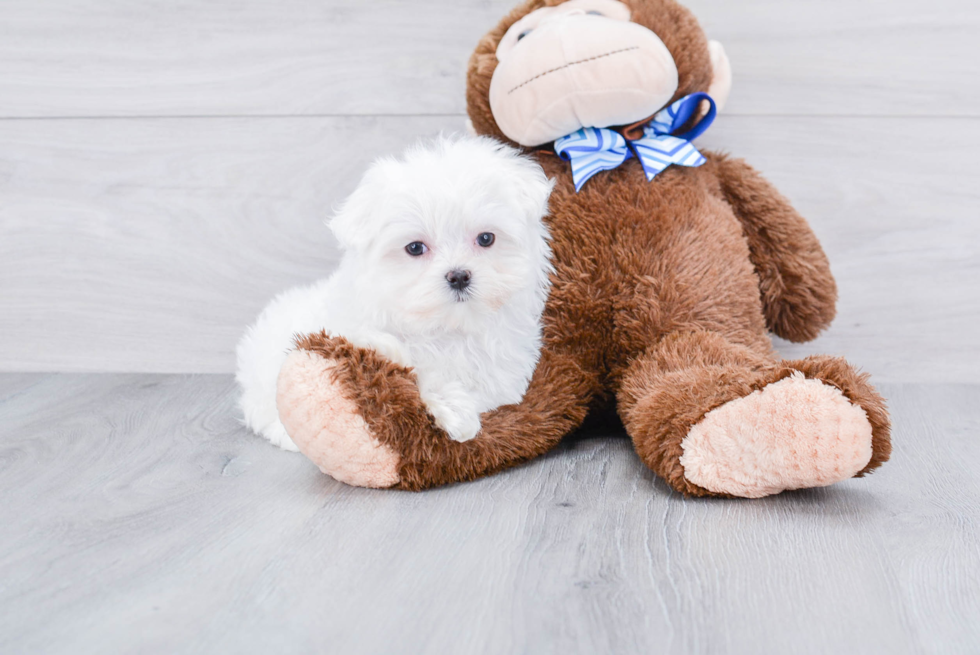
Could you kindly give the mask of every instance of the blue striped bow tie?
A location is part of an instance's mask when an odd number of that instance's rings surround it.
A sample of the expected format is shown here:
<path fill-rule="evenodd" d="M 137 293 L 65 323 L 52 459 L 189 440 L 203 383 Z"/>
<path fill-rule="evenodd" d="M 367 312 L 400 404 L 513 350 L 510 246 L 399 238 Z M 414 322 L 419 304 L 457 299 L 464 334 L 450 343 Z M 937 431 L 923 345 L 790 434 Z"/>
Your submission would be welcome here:
<path fill-rule="evenodd" d="M 695 93 L 679 100 L 660 112 L 643 128 L 645 134 L 638 139 L 629 141 L 616 131 L 604 128 L 583 128 L 572 134 L 555 141 L 555 151 L 561 158 L 571 162 L 573 177 L 577 193 L 585 182 L 600 171 L 614 169 L 635 155 L 639 159 L 649 182 L 671 165 L 694 167 L 702 166 L 706 160 L 690 142 L 699 136 L 710 127 L 716 116 L 716 107 L 712 98 L 706 93 Z M 673 134 L 690 120 L 699 110 L 701 102 L 707 100 L 711 105 L 706 116 L 688 132 L 678 135 Z"/>

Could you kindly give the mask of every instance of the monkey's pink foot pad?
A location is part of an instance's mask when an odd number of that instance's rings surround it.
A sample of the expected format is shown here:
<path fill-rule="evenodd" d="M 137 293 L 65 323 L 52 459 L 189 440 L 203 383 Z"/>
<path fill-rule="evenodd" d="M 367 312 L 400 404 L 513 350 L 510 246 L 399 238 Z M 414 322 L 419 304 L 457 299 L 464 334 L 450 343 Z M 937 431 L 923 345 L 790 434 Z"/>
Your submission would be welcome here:
<path fill-rule="evenodd" d="M 747 396 L 727 403 L 708 413 L 688 434 L 682 443 L 683 454 L 680 461 L 689 481 L 713 492 L 748 498 L 758 498 L 779 493 L 785 490 L 827 486 L 852 477 L 867 465 L 872 455 L 872 428 L 863 409 L 851 403 L 837 388 L 797 373 Z"/>
<path fill-rule="evenodd" d="M 333 374 L 337 364 L 309 351 L 297 350 L 290 354 L 280 371 L 278 381 L 277 402 L 280 419 L 290 437 L 302 453 L 317 465 L 323 473 L 352 486 L 387 488 L 399 482 L 397 471 L 399 457 L 391 448 L 379 442 L 359 412 L 356 403 L 347 396 L 344 386 L 336 381 Z"/>

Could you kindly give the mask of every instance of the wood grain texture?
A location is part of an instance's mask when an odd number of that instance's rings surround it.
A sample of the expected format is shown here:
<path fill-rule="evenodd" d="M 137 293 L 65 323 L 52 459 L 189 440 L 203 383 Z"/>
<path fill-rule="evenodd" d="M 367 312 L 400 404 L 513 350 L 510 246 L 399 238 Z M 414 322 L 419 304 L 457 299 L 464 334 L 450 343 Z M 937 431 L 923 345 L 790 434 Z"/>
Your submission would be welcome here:
<path fill-rule="evenodd" d="M 375 156 L 405 147 L 421 133 L 436 133 L 446 119 L 340 119 L 202 119 L 19 123 L 0 122 L 0 141 L 7 144 L 0 157 L 0 230 L 5 238 L 0 243 L 0 334 L 0 360 L 14 370 L 109 370 L 230 371 L 235 341 L 266 300 L 286 286 L 328 275 L 337 260 L 337 250 L 324 223 L 334 205 L 353 189 L 366 166 Z"/>
<path fill-rule="evenodd" d="M 711 38 L 722 41 L 733 65 L 733 92 L 727 113 L 753 115 L 980 116 L 980 83 L 974 64 L 980 57 L 980 4 L 959 0 L 923 2 L 916 0 L 836 0 L 816 2 L 768 0 L 683 0 L 698 17 Z"/>
<path fill-rule="evenodd" d="M 970 653 L 980 647 L 980 446 L 980 387 L 968 385 L 885 385 L 896 423 L 894 459 L 870 478 L 758 501 L 684 500 L 650 475 L 624 439 L 595 433 L 580 435 L 549 456 L 488 480 L 417 494 L 349 488 L 322 475 L 302 456 L 277 450 L 245 432 L 234 419 L 234 387 L 229 376 L 93 375 L 1 376 L 0 382 L 0 651 L 7 653 L 206 652 L 661 653 Z"/>
<path fill-rule="evenodd" d="M 237 115 L 461 113 L 464 106 L 462 80 L 467 58 L 478 40 L 510 7 L 510 0 L 432 0 L 405 2 L 394 0 L 279 0 L 221 0 L 206 2 L 154 2 L 135 5 L 125 0 L 6 0 L 0 30 L 0 117 L 77 116 Z"/>
<path fill-rule="evenodd" d="M 480 36 L 517 2 L 513 0 L 370 0 L 213 1 L 205 3 L 142 3 L 136 6 L 125 0 L 6 0 L 0 28 L 0 117 L 76 116 L 426 114 L 462 114 L 465 63 Z M 979 115 L 980 83 L 974 71 L 980 56 L 980 5 L 962 0 L 824 0 L 820 2 L 757 0 L 690 0 L 689 4 L 711 35 L 726 44 L 735 69 L 735 90 L 729 110 L 736 114 L 865 115 Z"/>
<path fill-rule="evenodd" d="M 324 221 L 333 206 L 354 188 L 361 172 L 374 157 L 400 149 L 420 136 L 463 127 L 456 118 L 347 118 L 30 121 L 0 123 L 0 308 L 0 370 L 52 371 L 232 372 L 233 348 L 243 328 L 276 291 L 329 274 L 338 256 Z M 914 165 L 910 163 L 906 136 L 923 124 L 917 119 L 722 117 L 704 138 L 704 144 L 746 157 L 798 205 L 825 244 L 841 287 L 840 318 L 820 342 L 799 347 L 783 344 L 788 355 L 822 351 L 847 355 L 885 381 L 974 381 L 980 358 L 975 327 L 980 320 L 980 226 L 976 219 L 980 119 L 933 119 L 931 138 L 918 144 Z"/>

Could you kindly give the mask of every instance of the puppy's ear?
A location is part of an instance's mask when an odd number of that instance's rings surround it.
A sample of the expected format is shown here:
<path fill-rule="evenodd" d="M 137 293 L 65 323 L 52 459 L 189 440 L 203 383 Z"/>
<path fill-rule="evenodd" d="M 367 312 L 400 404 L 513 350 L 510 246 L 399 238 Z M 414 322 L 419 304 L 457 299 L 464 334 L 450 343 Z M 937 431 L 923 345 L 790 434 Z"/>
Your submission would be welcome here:
<path fill-rule="evenodd" d="M 362 250 L 367 248 L 375 232 L 371 227 L 380 208 L 381 188 L 378 181 L 382 174 L 380 168 L 387 163 L 383 161 L 376 161 L 367 171 L 355 190 L 336 210 L 328 225 L 343 249 Z"/>

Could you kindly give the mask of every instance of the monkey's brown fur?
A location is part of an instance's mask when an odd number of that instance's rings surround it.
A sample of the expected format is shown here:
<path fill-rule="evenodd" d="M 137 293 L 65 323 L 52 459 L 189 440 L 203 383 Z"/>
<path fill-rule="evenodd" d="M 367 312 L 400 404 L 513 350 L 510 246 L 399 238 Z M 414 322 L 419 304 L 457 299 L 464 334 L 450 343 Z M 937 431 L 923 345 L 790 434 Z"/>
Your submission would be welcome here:
<path fill-rule="evenodd" d="M 676 490 L 693 496 L 717 495 L 686 480 L 681 462 L 681 441 L 712 410 L 798 372 L 836 387 L 865 411 L 872 428 L 873 456 L 860 476 L 880 466 L 890 455 L 889 421 L 884 402 L 863 376 L 842 359 L 815 357 L 794 361 L 778 361 L 766 330 L 793 341 L 811 341 L 835 316 L 836 288 L 827 259 L 807 223 L 771 185 L 741 160 L 705 152 L 708 163 L 699 168 L 672 167 L 648 183 L 636 159 L 593 178 L 576 194 L 567 162 L 542 152 L 536 155 L 549 177 L 556 180 L 548 217 L 556 272 L 544 317 L 544 344 L 541 359 L 522 404 L 485 414 L 479 438 L 461 444 L 446 438 L 427 415 L 410 372 L 342 339 L 310 334 L 298 346 L 339 363 L 333 373 L 379 440 L 400 455 L 398 488 L 415 490 L 482 477 L 543 454 L 582 423 L 591 406 L 614 403 L 641 459 Z M 706 37 L 692 14 L 672 0 L 628 0 L 635 21 L 653 30 L 673 53 L 681 78 L 676 98 L 708 89 L 712 74 Z M 469 64 L 467 97 L 470 117 L 477 132 L 507 141 L 494 122 L 487 98 L 497 43 L 512 23 L 536 8 L 560 2 L 533 0 L 514 10 L 480 42 Z"/>

